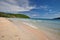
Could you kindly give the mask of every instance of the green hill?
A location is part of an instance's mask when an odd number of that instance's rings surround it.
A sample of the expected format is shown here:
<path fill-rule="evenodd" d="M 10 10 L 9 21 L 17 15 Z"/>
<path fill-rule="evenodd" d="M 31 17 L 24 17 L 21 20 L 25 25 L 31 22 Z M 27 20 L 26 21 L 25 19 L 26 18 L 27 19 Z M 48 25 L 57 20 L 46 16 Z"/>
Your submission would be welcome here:
<path fill-rule="evenodd" d="M 0 17 L 4 17 L 11 18 L 31 18 L 29 16 L 22 14 L 14 14 L 8 13 L 0 12 Z"/>

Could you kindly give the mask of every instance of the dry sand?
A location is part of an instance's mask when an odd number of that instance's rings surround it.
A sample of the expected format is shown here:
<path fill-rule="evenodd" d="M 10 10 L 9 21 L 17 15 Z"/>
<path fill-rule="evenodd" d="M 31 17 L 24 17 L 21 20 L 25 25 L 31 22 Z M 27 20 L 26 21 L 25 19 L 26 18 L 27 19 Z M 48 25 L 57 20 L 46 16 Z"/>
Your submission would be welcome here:
<path fill-rule="evenodd" d="M 24 24 L 21 22 L 19 26 L 18 26 L 12 22 L 10 21 L 6 18 L 0 18 L 0 40 L 48 40 L 48 38 L 44 33 L 37 29 L 35 29 L 29 26 Z"/>

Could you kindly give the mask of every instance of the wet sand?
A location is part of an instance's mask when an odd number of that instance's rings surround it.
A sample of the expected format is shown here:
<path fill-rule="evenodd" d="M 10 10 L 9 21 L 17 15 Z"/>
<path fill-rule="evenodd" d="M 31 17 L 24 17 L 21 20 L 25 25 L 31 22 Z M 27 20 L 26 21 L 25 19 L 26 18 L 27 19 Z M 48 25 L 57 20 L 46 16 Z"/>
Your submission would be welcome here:
<path fill-rule="evenodd" d="M 0 40 L 52 40 L 46 36 L 43 32 L 37 29 L 33 28 L 28 25 L 26 25 L 21 22 L 19 26 L 10 21 L 6 18 L 2 18 L 1 16 L 0 21 Z"/>

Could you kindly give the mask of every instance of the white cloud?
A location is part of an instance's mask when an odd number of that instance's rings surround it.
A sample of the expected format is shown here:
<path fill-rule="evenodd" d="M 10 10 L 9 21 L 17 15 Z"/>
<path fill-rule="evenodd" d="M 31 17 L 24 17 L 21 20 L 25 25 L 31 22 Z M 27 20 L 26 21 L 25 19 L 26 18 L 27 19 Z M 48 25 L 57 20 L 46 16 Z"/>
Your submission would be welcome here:
<path fill-rule="evenodd" d="M 49 9 L 48 5 L 40 5 L 40 7 L 39 8 L 44 10 L 48 10 Z"/>
<path fill-rule="evenodd" d="M 32 14 L 32 18 L 33 17 L 41 16 L 39 14 Z"/>
<path fill-rule="evenodd" d="M 28 11 L 34 8 L 35 7 L 30 7 L 29 5 L 29 1 L 27 0 L 3 0 L 1 1 L 0 2 L 0 11 L 2 11 L 13 12 L 24 11 Z"/>
<path fill-rule="evenodd" d="M 43 15 L 44 18 L 53 18 L 60 17 L 60 12 L 54 11 L 50 12 L 52 13 L 48 13 L 48 12 Z"/>
<path fill-rule="evenodd" d="M 51 7 L 47 5 L 41 5 L 38 7 L 34 6 L 37 8 L 34 9 L 41 9 L 47 11 L 52 11 Z"/>
<path fill-rule="evenodd" d="M 8 2 L 12 4 L 17 4 L 17 0 L 5 0 L 5 2 Z"/>
<path fill-rule="evenodd" d="M 49 8 L 45 5 L 41 5 L 40 8 L 45 9 Z"/>
<path fill-rule="evenodd" d="M 60 12 L 56 12 L 58 13 L 54 14 L 55 16 L 60 17 Z"/>

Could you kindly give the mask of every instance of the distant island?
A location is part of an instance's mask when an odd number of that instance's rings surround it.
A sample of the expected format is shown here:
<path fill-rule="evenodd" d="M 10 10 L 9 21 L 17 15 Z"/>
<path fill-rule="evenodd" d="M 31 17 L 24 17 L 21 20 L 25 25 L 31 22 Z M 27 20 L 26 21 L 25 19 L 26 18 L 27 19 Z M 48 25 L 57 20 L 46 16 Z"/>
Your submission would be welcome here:
<path fill-rule="evenodd" d="M 11 18 L 31 18 L 29 16 L 22 14 L 16 14 L 10 13 L 0 12 L 0 17 L 4 17 Z"/>
<path fill-rule="evenodd" d="M 60 19 L 60 17 L 56 17 L 58 18 L 53 18 L 56 19 Z"/>

